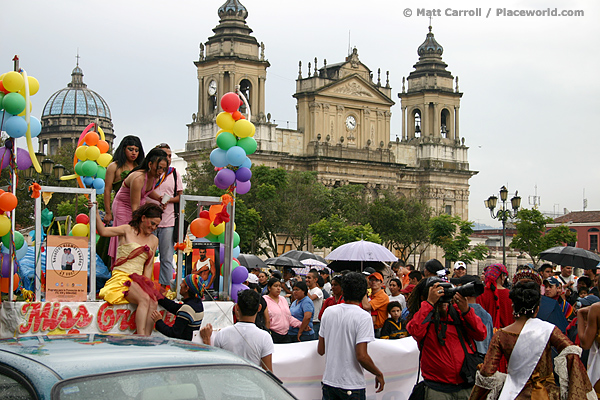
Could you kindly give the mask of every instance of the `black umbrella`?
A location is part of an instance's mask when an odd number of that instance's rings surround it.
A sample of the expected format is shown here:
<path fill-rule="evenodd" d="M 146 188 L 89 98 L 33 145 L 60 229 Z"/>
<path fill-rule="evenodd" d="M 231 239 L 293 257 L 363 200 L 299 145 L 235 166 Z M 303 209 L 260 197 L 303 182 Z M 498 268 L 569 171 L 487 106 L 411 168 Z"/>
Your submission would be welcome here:
<path fill-rule="evenodd" d="M 327 264 L 327 262 L 323 257 L 319 256 L 307 251 L 293 250 L 291 250 L 281 255 L 283 256 L 295 259 L 299 261 L 306 259 L 314 259 L 322 262 Z"/>
<path fill-rule="evenodd" d="M 244 266 L 248 269 L 257 268 L 262 269 L 260 268 L 265 268 L 268 266 L 265 262 L 255 255 L 249 254 L 240 254 L 237 258 L 240 263 L 240 265 Z"/>
<path fill-rule="evenodd" d="M 328 269 L 329 268 L 336 272 L 341 272 L 345 270 L 356 271 L 360 272 L 365 270 L 366 268 L 370 267 L 380 272 L 384 270 L 385 266 L 383 262 L 375 261 L 333 261 L 328 264 Z"/>
<path fill-rule="evenodd" d="M 264 261 L 267 265 L 285 267 L 292 267 L 303 268 L 304 266 L 301 262 L 295 259 L 289 257 L 282 256 L 278 257 L 270 258 Z"/>
<path fill-rule="evenodd" d="M 580 248 L 569 246 L 558 246 L 546 250 L 540 253 L 540 258 L 563 266 L 571 266 L 575 268 L 592 269 L 597 268 L 600 261 L 600 256 L 592 252 Z"/>

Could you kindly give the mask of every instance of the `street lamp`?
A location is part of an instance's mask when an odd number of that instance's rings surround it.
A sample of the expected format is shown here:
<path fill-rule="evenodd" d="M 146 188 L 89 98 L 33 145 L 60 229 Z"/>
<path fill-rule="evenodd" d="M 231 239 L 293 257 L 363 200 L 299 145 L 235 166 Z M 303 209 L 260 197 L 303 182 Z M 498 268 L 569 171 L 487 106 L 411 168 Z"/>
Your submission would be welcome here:
<path fill-rule="evenodd" d="M 488 208 L 493 219 L 497 219 L 502 222 L 503 240 L 502 244 L 503 258 L 503 265 L 506 265 L 506 222 L 509 218 L 512 219 L 517 217 L 521 202 L 521 198 L 518 194 L 518 191 L 515 192 L 515 196 L 511 200 L 512 213 L 506 206 L 508 195 L 508 189 L 503 185 L 499 192 L 502 204 L 502 208 L 495 213 L 494 212 L 499 198 L 494 195 L 490 196 L 487 200 L 484 201 L 485 207 Z"/>
<path fill-rule="evenodd" d="M 54 163 L 55 162 L 48 158 L 41 162 L 42 166 L 41 164 L 42 169 L 42 173 L 47 177 L 51 175 L 53 169 Z"/>

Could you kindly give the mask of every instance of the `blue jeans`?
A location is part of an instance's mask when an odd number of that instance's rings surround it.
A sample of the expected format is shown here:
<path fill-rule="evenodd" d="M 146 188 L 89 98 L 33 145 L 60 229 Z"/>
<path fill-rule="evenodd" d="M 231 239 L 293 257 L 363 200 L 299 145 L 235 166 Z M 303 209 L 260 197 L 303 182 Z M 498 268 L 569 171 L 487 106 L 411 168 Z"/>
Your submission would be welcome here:
<path fill-rule="evenodd" d="M 322 400 L 366 400 L 366 389 L 357 389 L 351 390 L 333 387 L 322 383 L 322 394 L 323 392 Z"/>
<path fill-rule="evenodd" d="M 173 258 L 174 252 L 173 233 L 174 227 L 158 227 L 154 234 L 158 237 L 159 241 L 160 266 L 159 283 L 162 285 L 170 285 L 173 277 Z M 176 288 L 171 288 L 172 292 L 176 290 Z"/>

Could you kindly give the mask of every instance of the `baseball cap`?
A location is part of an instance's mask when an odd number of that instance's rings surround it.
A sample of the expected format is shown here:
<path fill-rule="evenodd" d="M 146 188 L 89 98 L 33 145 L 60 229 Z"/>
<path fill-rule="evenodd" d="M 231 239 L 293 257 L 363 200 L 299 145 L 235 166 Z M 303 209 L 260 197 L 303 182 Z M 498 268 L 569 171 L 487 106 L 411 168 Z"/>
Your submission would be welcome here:
<path fill-rule="evenodd" d="M 462 268 L 466 269 L 466 264 L 462 261 L 457 261 L 454 265 L 454 270 L 456 270 L 460 268 Z"/>
<path fill-rule="evenodd" d="M 561 283 L 557 278 L 553 277 L 550 277 L 544 280 L 544 284 L 548 283 L 548 284 L 556 286 L 561 285 Z"/>
<path fill-rule="evenodd" d="M 247 279 L 248 283 L 253 283 L 258 284 L 258 277 L 254 274 L 249 274 Z"/>
<path fill-rule="evenodd" d="M 362 273 L 368 276 L 376 272 L 376 270 L 375 269 L 371 267 L 368 267 L 364 269 Z"/>
<path fill-rule="evenodd" d="M 369 279 L 372 277 L 376 278 L 378 280 L 383 282 L 383 278 L 381 274 L 378 272 L 374 272 L 368 276 L 368 280 Z"/>

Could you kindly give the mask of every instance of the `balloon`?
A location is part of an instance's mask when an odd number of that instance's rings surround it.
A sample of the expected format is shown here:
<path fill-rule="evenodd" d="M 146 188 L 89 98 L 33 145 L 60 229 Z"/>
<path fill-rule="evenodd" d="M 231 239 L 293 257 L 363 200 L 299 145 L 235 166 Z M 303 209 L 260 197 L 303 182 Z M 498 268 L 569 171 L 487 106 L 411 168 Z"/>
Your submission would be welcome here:
<path fill-rule="evenodd" d="M 24 87 L 25 82 L 23 76 L 19 73 L 15 71 L 11 71 L 6 73 L 2 79 L 2 82 L 5 89 L 11 92 L 16 92 L 20 90 Z"/>
<path fill-rule="evenodd" d="M 236 145 L 237 141 L 235 136 L 232 133 L 228 132 L 223 132 L 217 137 L 216 142 L 217 145 L 220 149 L 227 150 L 232 147 Z"/>
<path fill-rule="evenodd" d="M 250 169 L 244 167 L 240 167 L 236 172 L 235 175 L 235 179 L 236 179 L 241 182 L 246 182 L 250 180 L 252 176 L 252 173 Z"/>
<path fill-rule="evenodd" d="M 20 170 L 25 170 L 31 167 L 32 163 L 31 159 L 27 150 L 21 148 L 17 148 L 17 168 Z"/>
<path fill-rule="evenodd" d="M 227 153 L 226 151 L 219 148 L 215 148 L 211 153 L 210 156 L 210 160 L 212 164 L 216 167 L 224 167 L 228 164 L 227 157 Z"/>
<path fill-rule="evenodd" d="M 0 195 L 0 208 L 4 211 L 11 211 L 15 209 L 18 203 L 18 201 L 16 197 L 13 193 L 7 192 L 6 192 Z"/>
<path fill-rule="evenodd" d="M 210 215 L 208 210 L 202 210 L 199 215 L 200 218 L 203 218 L 210 219 Z"/>
<path fill-rule="evenodd" d="M 103 194 L 104 192 L 105 186 L 105 182 L 103 179 L 99 178 L 95 178 L 91 186 L 95 189 L 96 189 L 97 194 Z"/>
<path fill-rule="evenodd" d="M 216 214 L 220 213 L 222 211 L 223 205 L 217 204 L 216 205 L 212 205 L 209 209 L 209 217 L 210 221 L 214 221 Z"/>
<path fill-rule="evenodd" d="M 246 157 L 245 161 L 239 166 L 251 169 L 252 163 L 249 157 Z"/>
<path fill-rule="evenodd" d="M 105 179 L 106 173 L 106 168 L 99 166 L 96 175 L 96 177 L 101 179 Z"/>
<path fill-rule="evenodd" d="M 99 155 L 96 161 L 102 167 L 106 168 L 110 164 L 112 160 L 112 156 L 111 155 L 107 153 L 104 153 Z"/>
<path fill-rule="evenodd" d="M 217 173 L 214 179 L 214 182 L 216 186 L 222 189 L 226 189 L 235 182 L 236 177 L 236 173 L 230 169 L 224 168 Z"/>
<path fill-rule="evenodd" d="M 90 220 L 88 215 L 81 213 L 76 216 L 76 222 L 82 224 L 86 225 L 88 224 Z"/>
<path fill-rule="evenodd" d="M 38 80 L 34 77 L 30 76 L 28 76 L 28 80 L 29 92 L 30 96 L 32 96 L 36 94 L 39 90 L 40 85 Z"/>
<path fill-rule="evenodd" d="M 100 149 L 101 154 L 102 154 L 106 153 L 109 149 L 109 145 L 107 141 L 103 140 L 99 140 L 96 146 Z"/>
<path fill-rule="evenodd" d="M 7 253 L 3 253 L 0 255 L 1 263 L 1 273 L 2 277 L 6 277 L 10 275 L 10 257 Z"/>
<path fill-rule="evenodd" d="M 210 233 L 217 236 L 223 233 L 225 229 L 225 224 L 226 223 L 222 222 L 221 223 L 215 226 L 214 223 L 210 223 L 209 225 Z"/>
<path fill-rule="evenodd" d="M 22 258 L 26 256 L 28 249 L 28 244 L 25 242 L 24 242 L 21 248 L 17 250 L 16 249 L 15 256 L 16 260 L 18 261 L 22 259 Z"/>
<path fill-rule="evenodd" d="M 82 170 L 83 174 L 83 176 L 93 176 L 96 174 L 98 167 L 97 163 L 94 161 L 88 160 L 83 162 Z"/>
<path fill-rule="evenodd" d="M 236 258 L 240 255 L 241 250 L 239 246 L 235 247 L 234 246 L 232 256 Z"/>
<path fill-rule="evenodd" d="M 240 195 L 246 194 L 250 189 L 251 187 L 251 181 L 242 182 L 238 181 L 236 181 L 236 193 Z"/>
<path fill-rule="evenodd" d="M 232 118 L 236 121 L 242 118 L 242 114 L 238 111 L 234 111 L 232 114 Z"/>
<path fill-rule="evenodd" d="M 23 236 L 20 232 L 16 231 L 14 233 L 14 237 L 15 249 L 17 250 L 24 246 L 23 245 L 25 241 Z M 2 244 L 8 249 L 10 245 L 10 233 L 7 234 L 3 236 L 2 237 Z"/>
<path fill-rule="evenodd" d="M 244 290 L 247 290 L 248 288 L 247 286 L 242 283 L 243 284 L 232 284 L 231 287 L 231 297 L 233 301 L 237 303 L 238 297 L 238 293 Z"/>
<path fill-rule="evenodd" d="M 218 235 L 217 236 L 216 241 L 217 239 L 217 242 L 224 244 L 225 242 L 225 236 L 224 232 Z"/>
<path fill-rule="evenodd" d="M 11 226 L 11 221 L 6 215 L 2 214 L 1 216 L 0 214 L 0 236 L 4 236 L 10 232 Z"/>
<path fill-rule="evenodd" d="M 72 230 L 73 236 L 77 236 L 82 237 L 88 236 L 89 232 L 89 230 L 88 225 L 80 223 L 78 223 L 73 226 Z"/>
<path fill-rule="evenodd" d="M 236 122 L 232 117 L 230 113 L 228 112 L 222 112 L 217 115 L 216 120 L 218 127 L 224 130 L 229 132 L 233 132 L 234 125 Z"/>
<path fill-rule="evenodd" d="M 245 150 L 238 146 L 234 146 L 227 150 L 226 156 L 228 163 L 234 166 L 239 166 L 245 161 L 246 155 Z"/>
<path fill-rule="evenodd" d="M 5 94 L 7 94 L 11 92 L 7 90 L 4 87 L 2 80 L 0 78 L 0 91 Z"/>
<path fill-rule="evenodd" d="M 233 133 L 240 138 L 244 138 L 248 137 L 253 136 L 255 132 L 255 128 L 253 124 L 249 121 L 245 119 L 241 119 L 236 121 L 233 127 Z"/>
<path fill-rule="evenodd" d="M 234 269 L 233 269 L 231 273 L 231 280 L 233 284 L 240 284 L 246 281 L 246 280 L 248 276 L 248 270 L 244 267 L 238 267 Z"/>
<path fill-rule="evenodd" d="M 203 237 L 207 236 L 210 232 L 209 225 L 211 224 L 210 220 L 203 218 L 196 218 L 191 222 L 190 226 L 190 230 L 193 235 L 197 237 Z"/>
<path fill-rule="evenodd" d="M 87 159 L 87 155 L 86 157 L 88 146 L 82 145 L 80 146 L 78 146 L 75 151 L 75 155 L 78 159 L 82 161 L 86 161 Z"/>
<path fill-rule="evenodd" d="M 233 113 L 233 112 L 237 111 L 240 105 L 240 99 L 239 95 L 233 92 L 227 92 L 229 93 L 224 94 L 221 99 L 221 106 L 223 110 L 229 113 Z"/>
<path fill-rule="evenodd" d="M 26 100 L 21 94 L 17 93 L 10 93 L 5 95 L 3 99 L 2 106 L 7 112 L 11 114 L 16 115 L 22 112 L 25 108 L 26 104 Z"/>
<path fill-rule="evenodd" d="M 16 115 L 18 115 L 24 117 L 25 117 L 26 113 L 26 111 L 24 107 L 23 111 Z M 29 103 L 29 109 L 30 113 L 32 112 L 33 108 L 31 101 Z"/>
<path fill-rule="evenodd" d="M 234 247 L 238 247 L 240 243 L 240 237 L 238 233 L 234 231 L 233 234 L 233 245 Z"/>
<path fill-rule="evenodd" d="M 211 242 L 217 242 L 217 236 L 212 234 L 213 233 L 209 233 L 209 234 L 205 236 L 205 239 L 209 240 Z"/>
<path fill-rule="evenodd" d="M 37 137 L 41 131 L 42 127 L 41 122 L 35 117 L 34 116 L 30 116 L 30 133 L 32 138 Z"/>
<path fill-rule="evenodd" d="M 0 290 L 5 293 L 8 293 L 10 289 L 10 280 L 7 276 L 6 278 L 2 278 L 0 281 Z M 16 272 L 13 277 L 13 287 L 17 289 L 19 282 L 19 276 Z"/>
<path fill-rule="evenodd" d="M 89 188 L 93 184 L 94 178 L 90 176 L 85 176 L 81 179 L 86 188 L 87 187 Z"/>
<path fill-rule="evenodd" d="M 86 150 L 85 154 L 87 159 L 96 161 L 101 154 L 99 148 L 96 146 L 89 146 Z"/>
<path fill-rule="evenodd" d="M 12 116 L 9 118 L 4 120 L 4 124 L 2 128 L 10 137 L 17 138 L 25 136 L 27 129 L 27 124 L 24 118 L 17 116 Z"/>
<path fill-rule="evenodd" d="M 85 143 L 89 146 L 96 146 L 99 140 L 100 140 L 99 136 L 96 132 L 92 131 L 91 131 L 86 134 L 84 139 Z"/>
<path fill-rule="evenodd" d="M 257 144 L 256 140 L 252 137 L 244 137 L 246 138 L 242 138 L 237 141 L 237 146 L 238 146 L 244 149 L 247 155 L 251 155 L 255 152 L 257 148 Z"/>
<path fill-rule="evenodd" d="M 81 161 L 77 163 L 74 168 L 75 173 L 80 176 L 83 176 L 83 161 L 82 163 Z"/>

